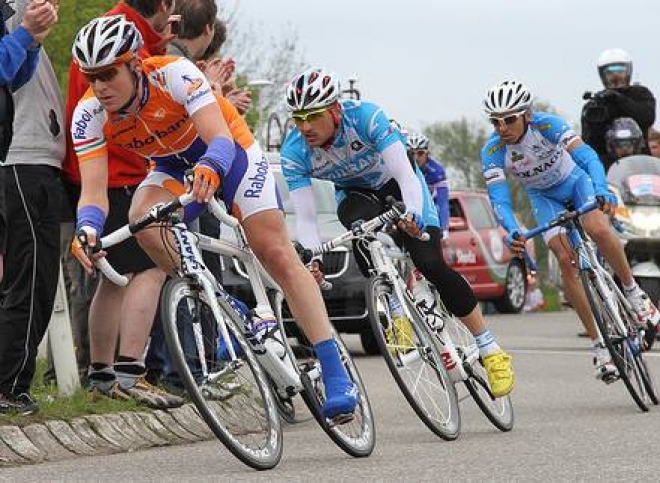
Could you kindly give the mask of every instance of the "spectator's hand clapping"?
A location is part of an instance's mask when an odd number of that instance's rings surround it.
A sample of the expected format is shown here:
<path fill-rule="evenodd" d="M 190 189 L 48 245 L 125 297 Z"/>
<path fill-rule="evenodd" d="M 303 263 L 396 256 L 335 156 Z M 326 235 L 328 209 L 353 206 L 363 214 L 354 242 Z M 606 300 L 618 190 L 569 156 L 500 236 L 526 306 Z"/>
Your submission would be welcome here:
<path fill-rule="evenodd" d="M 205 75 L 215 90 L 220 92 L 225 84 L 229 82 L 235 71 L 235 63 L 234 59 L 229 58 L 227 59 L 215 59 L 206 63 L 203 70 Z"/>
<path fill-rule="evenodd" d="M 52 3 L 46 0 L 32 0 L 27 6 L 23 20 L 22 25 L 35 40 L 36 43 L 41 43 L 45 38 L 58 20 L 58 5 Z"/>
<path fill-rule="evenodd" d="M 250 108 L 252 103 L 250 91 L 235 88 L 228 92 L 225 96 L 236 108 L 241 115 L 245 114 Z"/>

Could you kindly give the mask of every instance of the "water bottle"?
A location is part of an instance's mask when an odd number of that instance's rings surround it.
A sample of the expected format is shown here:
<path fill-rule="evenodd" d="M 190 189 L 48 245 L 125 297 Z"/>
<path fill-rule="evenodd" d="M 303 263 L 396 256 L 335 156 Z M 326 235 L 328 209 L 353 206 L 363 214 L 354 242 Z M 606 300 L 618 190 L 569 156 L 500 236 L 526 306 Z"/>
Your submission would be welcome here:
<path fill-rule="evenodd" d="M 217 358 L 220 360 L 230 360 L 231 358 L 225 340 L 220 332 L 218 336 Z M 249 309 L 245 303 L 238 299 L 229 295 L 227 296 L 227 300 L 231 306 L 244 315 L 249 317 Z M 237 356 L 241 356 L 240 346 L 230 331 L 230 337 L 234 351 Z M 221 295 L 216 292 L 217 297 Z"/>
<path fill-rule="evenodd" d="M 279 359 L 282 360 L 286 357 L 286 349 L 282 338 L 283 336 L 280 330 L 278 330 L 278 322 L 274 314 L 269 306 L 257 306 L 252 313 L 251 330 L 259 344 L 260 343 L 270 352 L 276 354 Z"/>

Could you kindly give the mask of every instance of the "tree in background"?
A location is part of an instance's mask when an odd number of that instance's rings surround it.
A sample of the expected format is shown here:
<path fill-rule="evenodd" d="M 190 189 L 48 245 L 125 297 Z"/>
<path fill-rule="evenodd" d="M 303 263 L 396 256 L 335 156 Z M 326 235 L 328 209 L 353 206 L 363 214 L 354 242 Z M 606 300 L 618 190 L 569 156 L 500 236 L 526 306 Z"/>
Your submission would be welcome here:
<path fill-rule="evenodd" d="M 62 93 L 68 92 L 68 74 L 73 41 L 79 29 L 92 19 L 101 15 L 112 8 L 118 0 L 59 0 L 59 22 L 45 40 L 44 46 L 51 60 L 59 82 Z"/>

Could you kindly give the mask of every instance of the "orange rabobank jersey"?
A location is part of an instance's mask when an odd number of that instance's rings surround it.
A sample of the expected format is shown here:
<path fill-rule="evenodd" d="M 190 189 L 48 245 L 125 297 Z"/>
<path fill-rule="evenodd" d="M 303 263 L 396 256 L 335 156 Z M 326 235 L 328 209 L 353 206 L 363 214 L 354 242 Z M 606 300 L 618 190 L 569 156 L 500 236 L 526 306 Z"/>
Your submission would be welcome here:
<path fill-rule="evenodd" d="M 248 149 L 254 142 L 254 138 L 245 121 L 232 104 L 223 97 L 215 95 L 202 73 L 188 60 L 176 57 L 151 57 L 143 61 L 143 93 L 137 114 L 107 113 L 90 88 L 75 109 L 71 128 L 74 148 L 80 162 L 107 155 L 107 143 L 116 144 L 145 157 L 161 170 L 179 170 L 195 164 L 206 151 L 206 145 L 199 137 L 190 117 L 201 108 L 217 101 L 235 142 L 244 149 Z"/>

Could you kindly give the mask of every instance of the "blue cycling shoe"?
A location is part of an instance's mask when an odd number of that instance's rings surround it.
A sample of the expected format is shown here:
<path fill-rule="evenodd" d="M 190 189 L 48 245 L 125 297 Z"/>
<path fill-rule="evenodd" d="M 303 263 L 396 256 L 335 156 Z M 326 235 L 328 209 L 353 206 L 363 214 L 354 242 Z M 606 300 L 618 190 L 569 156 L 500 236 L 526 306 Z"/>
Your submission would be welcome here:
<path fill-rule="evenodd" d="M 322 408 L 322 413 L 325 418 L 329 419 L 333 419 L 341 415 L 351 415 L 357 406 L 359 399 L 359 393 L 356 385 L 344 378 L 333 378 L 325 384 L 325 388 L 326 400 Z"/>

